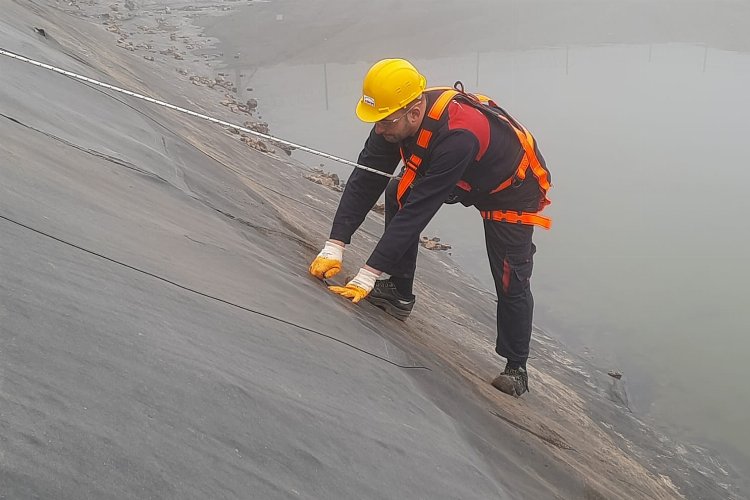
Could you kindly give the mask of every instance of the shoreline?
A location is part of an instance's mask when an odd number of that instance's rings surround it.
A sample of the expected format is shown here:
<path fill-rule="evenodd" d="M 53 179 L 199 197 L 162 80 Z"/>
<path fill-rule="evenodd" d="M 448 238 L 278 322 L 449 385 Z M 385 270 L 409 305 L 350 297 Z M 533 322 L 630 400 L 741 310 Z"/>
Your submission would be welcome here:
<path fill-rule="evenodd" d="M 121 36 L 115 42 L 124 50 L 142 55 L 145 64 L 158 63 L 166 66 L 165 76 L 170 72 L 185 83 L 200 87 L 204 97 L 216 99 L 226 110 L 226 115 L 247 121 L 253 125 L 262 127 L 261 116 L 250 104 L 233 96 L 243 94 L 242 89 L 233 90 L 235 86 L 214 64 L 221 64 L 223 57 L 212 44 L 218 41 L 200 35 L 203 31 L 190 23 L 196 15 L 225 15 L 232 10 L 214 6 L 196 10 L 186 10 L 187 2 L 174 2 L 175 7 L 161 7 L 143 15 L 143 9 L 132 9 L 120 19 L 116 13 L 122 13 L 123 6 L 117 10 L 85 12 L 89 19 L 96 18 L 108 31 Z M 598 410 L 602 418 L 601 422 L 612 439 L 619 439 L 624 448 L 637 447 L 648 444 L 634 441 L 632 437 L 644 432 L 641 422 L 631 415 L 624 414 L 614 417 L 606 408 L 606 401 L 595 401 L 595 397 L 610 392 L 623 392 L 614 381 L 608 388 L 600 386 L 601 380 L 607 380 L 608 375 L 601 376 L 600 370 L 564 353 L 557 341 L 539 331 L 535 331 L 537 345 L 535 352 L 546 355 L 546 360 L 540 359 L 533 364 L 534 374 L 541 382 L 553 372 L 577 391 L 583 400 L 591 398 L 590 402 L 602 404 Z M 561 433 L 550 429 L 545 440 L 563 451 L 572 447 Z M 695 465 L 707 460 L 705 466 L 714 465 L 711 453 L 703 457 L 699 447 L 692 447 L 692 454 L 688 452 L 689 458 L 696 460 Z M 273 147 L 261 142 L 243 140 L 248 146 L 263 153 L 270 153 Z M 655 433 L 651 433 L 660 444 L 678 449 L 681 445 Z M 152 17 L 157 26 L 140 28 L 138 23 Z M 671 482 L 679 485 L 680 481 L 665 475 L 660 477 L 667 488 Z M 217 76 L 200 75 L 201 65 L 209 67 Z M 482 376 L 475 375 L 476 390 L 482 393 L 487 389 L 481 387 Z M 69 9 L 69 13 L 80 15 L 87 7 Z M 460 368 L 456 371 L 469 380 L 473 377 Z M 617 424 L 623 424 L 632 434 L 620 433 L 621 429 Z M 582 376 L 590 394 L 581 396 L 587 389 L 580 386 Z M 635 454 L 630 458 L 654 459 L 648 453 L 642 458 Z M 606 422 L 605 415 L 617 422 L 613 425 Z M 657 455 L 660 447 L 655 447 L 649 451 Z M 544 373 L 538 371 L 537 364 L 544 367 Z M 627 407 L 627 400 L 625 396 L 621 406 Z M 484 346 L 474 346 L 481 351 L 487 350 Z M 675 474 L 688 472 L 675 470 Z M 241 80 L 242 75 L 234 75 Z M 134 26 L 136 31 L 129 32 Z"/>

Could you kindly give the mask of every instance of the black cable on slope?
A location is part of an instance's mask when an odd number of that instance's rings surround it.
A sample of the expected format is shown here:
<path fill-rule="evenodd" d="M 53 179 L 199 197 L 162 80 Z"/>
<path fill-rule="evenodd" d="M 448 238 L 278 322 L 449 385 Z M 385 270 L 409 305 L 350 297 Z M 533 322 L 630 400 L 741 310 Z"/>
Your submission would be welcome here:
<path fill-rule="evenodd" d="M 320 336 L 334 341 L 344 345 L 362 353 L 370 356 L 402 369 L 422 369 L 431 371 L 431 369 L 425 366 L 410 366 L 402 365 L 332 336 L 278 317 L 249 308 L 205 293 L 177 283 L 168 279 L 122 262 L 69 242 L 4 216 L 0 214 L 0 218 L 28 230 L 51 239 L 58 242 L 116 264 L 170 284 L 176 287 L 248 312 L 262 316 L 279 322 Z"/>

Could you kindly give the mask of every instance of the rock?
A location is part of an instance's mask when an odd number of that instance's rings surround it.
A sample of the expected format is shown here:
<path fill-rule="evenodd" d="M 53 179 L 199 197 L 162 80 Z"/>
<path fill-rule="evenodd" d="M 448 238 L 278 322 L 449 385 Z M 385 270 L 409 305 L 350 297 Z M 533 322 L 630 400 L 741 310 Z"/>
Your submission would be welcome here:
<path fill-rule="evenodd" d="M 618 380 L 620 380 L 622 377 L 622 373 L 618 371 L 614 370 L 610 370 L 609 372 L 608 370 L 608 375 Z"/>
<path fill-rule="evenodd" d="M 384 215 L 385 211 L 385 204 L 381 202 L 378 202 L 372 207 L 371 211 Z"/>
<path fill-rule="evenodd" d="M 143 58 L 149 61 L 153 61 L 155 60 L 153 56 L 148 55 L 144 55 Z"/>
<path fill-rule="evenodd" d="M 255 109 L 258 107 L 258 103 L 256 99 L 252 98 L 248 100 L 247 99 L 246 105 L 250 110 L 254 110 Z"/>
<path fill-rule="evenodd" d="M 609 388 L 609 396 L 612 401 L 623 406 L 629 410 L 630 410 L 629 403 L 629 399 L 627 393 L 626 387 L 622 381 L 615 377 L 615 379 L 611 380 L 611 384 Z"/>
<path fill-rule="evenodd" d="M 283 144 L 279 144 L 275 143 L 276 147 L 277 147 L 283 151 L 289 156 L 291 156 L 293 149 L 297 149 L 290 146 Z"/>

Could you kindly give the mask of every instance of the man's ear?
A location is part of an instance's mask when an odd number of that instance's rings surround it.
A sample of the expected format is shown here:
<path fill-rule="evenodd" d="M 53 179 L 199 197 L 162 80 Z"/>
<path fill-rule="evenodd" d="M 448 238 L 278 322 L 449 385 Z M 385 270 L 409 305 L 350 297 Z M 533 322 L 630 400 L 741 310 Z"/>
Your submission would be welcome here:
<path fill-rule="evenodd" d="M 423 111 L 423 101 L 421 101 L 411 109 L 409 115 L 410 113 L 410 118 L 412 118 L 417 121 L 421 118 Z"/>

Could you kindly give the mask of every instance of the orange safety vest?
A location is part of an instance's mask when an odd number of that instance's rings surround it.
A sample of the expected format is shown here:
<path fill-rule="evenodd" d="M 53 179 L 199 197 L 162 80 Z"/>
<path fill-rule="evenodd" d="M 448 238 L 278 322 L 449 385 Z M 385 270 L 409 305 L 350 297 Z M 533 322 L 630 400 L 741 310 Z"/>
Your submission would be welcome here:
<path fill-rule="evenodd" d="M 517 136 L 524 153 L 514 174 L 488 193 L 493 194 L 503 190 L 517 182 L 523 182 L 530 168 L 542 193 L 542 198 L 537 212 L 525 212 L 509 210 L 479 211 L 483 219 L 501 222 L 535 225 L 548 229 L 551 227 L 551 219 L 537 214 L 551 203 L 546 194 L 550 188 L 549 173 L 539 160 L 536 154 L 533 135 L 488 97 L 464 92 L 462 84 L 458 81 L 455 88 L 446 87 L 432 88 L 427 90 L 443 90 L 431 107 L 424 119 L 417 136 L 415 151 L 406 159 L 402 148 L 401 153 L 405 167 L 397 189 L 397 199 L 400 209 L 402 205 L 402 199 L 417 177 L 417 173 L 426 154 L 432 137 L 448 105 L 452 100 L 457 99 L 469 104 L 483 112 L 489 118 L 498 119 L 510 126 Z M 472 188 L 463 180 L 456 184 L 464 190 Z"/>

